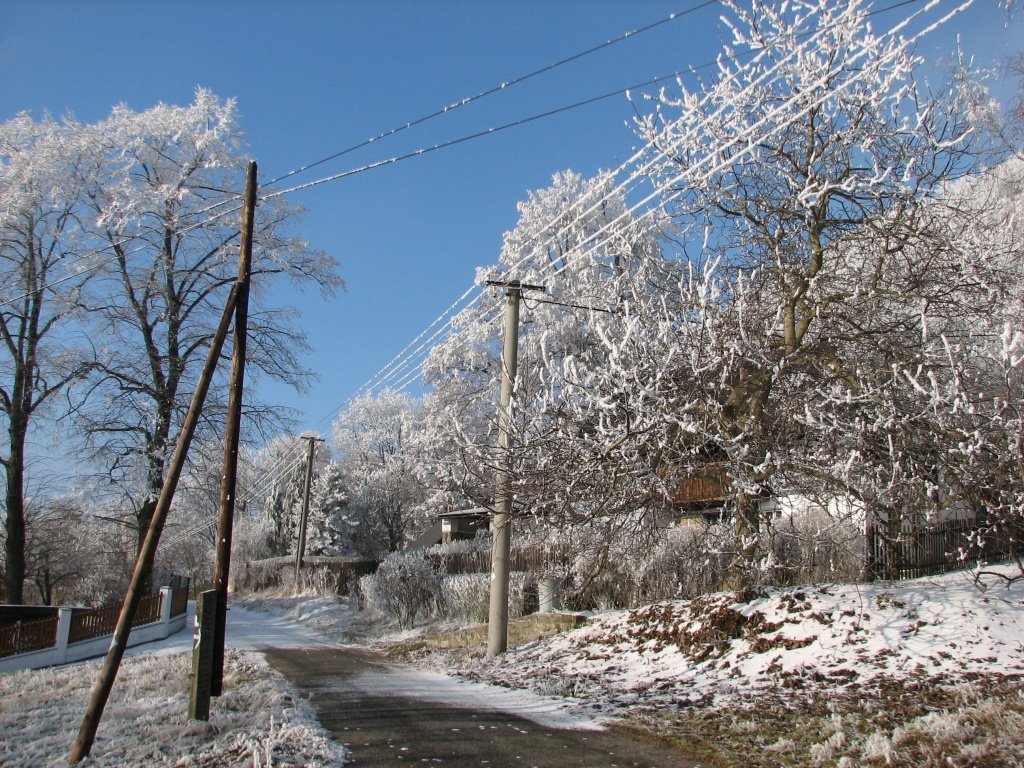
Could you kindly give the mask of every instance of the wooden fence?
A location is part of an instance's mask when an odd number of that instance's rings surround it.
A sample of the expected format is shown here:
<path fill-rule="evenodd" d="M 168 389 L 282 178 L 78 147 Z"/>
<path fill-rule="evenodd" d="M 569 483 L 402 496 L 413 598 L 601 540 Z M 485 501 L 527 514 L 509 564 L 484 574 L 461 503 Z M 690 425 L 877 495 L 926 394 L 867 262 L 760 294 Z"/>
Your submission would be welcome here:
<path fill-rule="evenodd" d="M 491 573 L 491 553 L 489 549 L 484 551 L 448 553 L 428 552 L 426 556 L 439 574 Z M 556 556 L 538 549 L 513 549 L 510 554 L 510 571 L 523 571 L 542 572 L 559 561 Z"/>
<path fill-rule="evenodd" d="M 869 532 L 867 541 L 869 570 L 878 578 L 915 578 L 971 568 L 978 560 L 995 561 L 1017 554 L 1017 545 L 1023 533 L 1020 524 L 1009 526 L 993 526 L 989 529 L 981 528 L 975 520 L 952 520 L 933 524 L 915 531 L 902 530 L 894 537 L 879 528 Z"/>
<path fill-rule="evenodd" d="M 52 647 L 57 644 L 58 609 L 54 608 L 52 617 L 29 621 L 20 621 L 0 628 L 0 657 L 9 656 Z M 73 643 L 113 634 L 121 609 L 121 604 L 113 604 L 92 609 L 73 609 L 66 642 Z M 143 597 L 140 601 L 132 627 L 138 627 L 161 621 L 162 594 L 157 593 Z M 172 590 L 170 614 L 171 618 L 186 613 L 189 589 L 187 585 Z"/>
<path fill-rule="evenodd" d="M 0 628 L 0 657 L 28 652 L 51 647 L 56 643 L 58 619 L 56 615 L 49 618 L 20 622 Z"/>
<path fill-rule="evenodd" d="M 113 634 L 122 608 L 121 604 L 115 604 L 73 614 L 69 639 L 71 643 L 106 635 Z M 151 594 L 140 599 L 132 625 L 134 627 L 141 626 L 158 621 L 160 616 L 161 594 Z"/>

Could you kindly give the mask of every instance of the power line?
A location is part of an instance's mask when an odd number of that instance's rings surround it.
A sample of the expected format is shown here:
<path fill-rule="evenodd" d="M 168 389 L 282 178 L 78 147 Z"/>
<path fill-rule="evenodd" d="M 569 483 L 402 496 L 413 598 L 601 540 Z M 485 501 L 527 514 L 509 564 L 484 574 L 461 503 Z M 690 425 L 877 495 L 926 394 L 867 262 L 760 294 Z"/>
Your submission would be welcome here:
<path fill-rule="evenodd" d="M 623 87 L 460 137 L 373 162 L 316 180 L 261 196 L 261 202 L 390 165 L 528 124 L 637 90 L 655 85 L 709 68 L 719 63 L 717 59 L 702 64 Z M 696 6 L 620 36 L 605 43 L 508 82 L 513 85 L 597 50 L 719 2 L 721 0 L 706 0 Z M 411 126 L 419 124 L 452 108 L 447 107 L 432 114 L 328 157 L 287 173 L 260 186 L 265 187 L 292 176 Z M 117 255 L 50 282 L 43 287 L 0 302 L 0 307 L 13 305 L 40 291 L 68 282 L 108 265 L 117 259 Z M 241 201 L 241 195 L 234 195 L 195 211 L 183 213 L 180 218 L 189 218 L 211 212 L 217 208 Z M 183 235 L 242 209 L 240 204 L 185 228 L 179 233 Z M 94 249 L 75 259 L 75 263 L 133 241 L 131 237 Z M 925 0 L 903 0 L 889 6 L 869 12 L 872 16 Z M 467 103 L 503 89 L 499 86 L 463 101 Z M 751 56 L 751 51 L 722 58 L 735 61 Z M 140 246 L 126 255 L 131 255 L 145 250 L 146 246 Z"/>
<path fill-rule="evenodd" d="M 619 88 L 499 125 L 481 130 L 456 138 L 426 146 L 384 159 L 372 162 L 266 195 L 262 199 L 270 199 L 304 190 L 397 163 L 511 129 L 523 126 L 539 120 L 551 117 L 640 89 L 655 85 L 716 66 L 722 61 L 737 61 L 755 55 L 756 51 L 747 51 L 723 57 L 701 64 Z M 894 4 L 871 12 L 867 16 L 872 16 L 927 0 L 902 0 Z M 721 0 L 708 0 L 699 7 L 716 3 Z M 304 167 L 313 167 L 330 158 Z M 288 173 L 274 181 L 293 175 Z M 344 151 L 332 157 L 342 155 Z"/>
<path fill-rule="evenodd" d="M 523 75 L 504 81 L 477 94 L 459 100 L 418 118 L 369 138 L 314 162 L 309 163 L 266 182 L 263 186 L 269 186 L 411 128 L 452 112 L 491 95 L 498 93 L 577 60 L 691 14 L 708 6 L 718 4 L 721 0 L 705 0 L 696 5 L 630 31 L 625 32 L 616 37 L 541 67 Z"/>
<path fill-rule="evenodd" d="M 920 0 L 904 0 L 881 9 L 878 9 L 870 12 L 866 15 L 871 16 L 890 11 L 895 9 L 900 8 L 920 2 Z M 658 195 L 663 194 L 666 189 L 669 185 L 663 184 L 652 193 L 631 208 L 622 215 L 625 215 L 631 213 L 638 209 L 640 206 L 644 205 Z M 974 0 L 968 0 L 964 4 L 935 24 L 931 25 L 925 30 L 918 34 L 914 39 L 916 39 L 933 30 L 937 26 L 950 18 L 964 8 L 970 5 Z M 813 41 L 818 36 L 830 31 L 826 28 L 817 30 L 811 33 L 807 33 L 803 43 L 806 44 L 810 41 Z M 913 14 L 906 18 L 894 27 L 892 31 L 890 31 L 889 35 L 895 35 L 895 33 L 906 26 L 917 14 Z M 592 235 L 581 245 L 584 245 L 594 239 L 605 231 L 610 224 L 616 223 L 619 219 L 614 220 L 600 230 Z M 381 372 L 378 372 L 371 380 L 362 386 L 357 392 L 368 388 L 371 382 L 372 382 L 380 376 Z M 615 173 L 619 172 L 629 163 L 634 161 L 644 150 L 640 151 L 634 155 L 635 156 L 625 163 Z M 586 253 L 576 253 L 575 257 L 571 253 L 567 257 L 567 261 L 571 260 L 572 258 L 578 258 Z M 518 264 L 521 265 L 533 255 L 532 253 L 521 259 Z M 479 298 L 479 296 L 466 306 L 463 311 L 469 309 Z M 440 316 L 443 317 L 451 312 L 452 306 Z M 924 10 L 926 11 L 935 5 L 932 1 Z M 736 56 L 726 57 L 727 58 L 735 61 L 739 58 Z M 776 62 L 774 69 L 781 66 L 781 62 Z M 590 210 L 601 202 L 607 199 L 607 197 L 605 197 L 596 204 Z M 408 377 L 402 379 L 403 384 L 407 383 Z M 677 178 L 670 183 L 675 183 L 681 179 Z M 430 338 L 434 338 L 439 334 L 435 332 L 434 336 Z M 390 362 L 388 367 L 394 367 Z M 474 289 L 472 288 L 466 292 L 468 293 Z M 420 338 L 424 335 L 422 334 L 416 338 Z M 710 65 L 701 65 L 705 67 Z M 737 71 L 733 76 L 739 73 Z M 620 188 L 617 188 L 613 191 L 616 191 Z M 434 322 L 437 323 L 440 318 Z M 855 81 L 851 78 L 851 82 Z M 590 251 L 585 252 L 590 253 L 593 249 Z M 757 55 L 760 55 L 760 50 Z M 464 293 L 463 297 L 467 295 Z M 414 351 L 413 356 L 416 355 Z M 617 218 L 622 218 L 621 216 Z"/>
<path fill-rule="evenodd" d="M 504 131 L 592 104 L 641 88 L 651 86 L 679 76 L 676 72 L 568 104 L 491 128 L 354 168 L 311 182 L 259 196 L 264 201 L 389 165 Z M 690 14 L 710 5 L 716 4 L 721 0 L 706 0 L 697 5 L 621 35 L 603 43 L 468 98 L 322 159 L 293 170 L 261 185 L 266 187 L 367 145 L 492 94 L 527 80 L 614 44 Z M 0 306 L 11 306 L 42 290 L 73 280 L 110 264 L 120 256 L 115 256 L 50 282 L 45 286 L 1 302 Z M 195 211 L 182 214 L 182 219 L 201 215 L 242 200 L 239 193 Z M 180 234 L 187 234 L 218 219 L 241 210 L 241 204 L 185 228 Z M 76 263 L 133 241 L 130 237 L 115 243 L 111 243 L 76 258 Z M 140 246 L 128 255 L 144 251 L 146 246 Z M 711 66 L 711 62 L 698 68 Z"/>
<path fill-rule="evenodd" d="M 268 194 L 262 199 L 270 199 L 346 178 L 355 175 L 448 148 L 470 141 L 526 125 L 533 122 L 586 106 L 645 87 L 679 77 L 680 71 L 650 79 L 650 80 L 620 88 L 493 127 L 488 128 L 450 140 L 438 143 L 370 163 L 309 182 Z"/>
<path fill-rule="evenodd" d="M 403 156 L 392 158 L 348 171 L 288 190 L 279 192 L 274 195 L 324 183 L 419 155 L 496 132 L 624 93 L 679 77 L 681 73 L 677 72 L 580 101 L 502 126 L 431 147 L 414 151 Z M 397 366 L 401 368 L 400 362 L 405 354 L 439 323 L 445 320 L 475 289 L 475 284 L 467 290 L 420 334 L 366 382 L 349 398 L 349 402 L 363 392 L 389 379 L 388 372 Z M 912 4 L 922 0 L 903 0 L 892 5 L 872 11 L 866 15 L 872 16 Z M 687 69 L 688 73 L 696 72 L 720 63 L 718 59 Z M 724 58 L 737 62 L 754 54 L 754 51 L 746 51 Z M 333 417 L 345 404 L 343 403 L 331 413 L 322 418 L 318 423 L 323 423 Z M 634 155 L 620 170 L 639 155 Z M 436 331 L 427 341 L 437 337 Z M 411 355 L 423 348 L 421 344 Z M 639 174 L 635 173 L 628 182 Z"/>

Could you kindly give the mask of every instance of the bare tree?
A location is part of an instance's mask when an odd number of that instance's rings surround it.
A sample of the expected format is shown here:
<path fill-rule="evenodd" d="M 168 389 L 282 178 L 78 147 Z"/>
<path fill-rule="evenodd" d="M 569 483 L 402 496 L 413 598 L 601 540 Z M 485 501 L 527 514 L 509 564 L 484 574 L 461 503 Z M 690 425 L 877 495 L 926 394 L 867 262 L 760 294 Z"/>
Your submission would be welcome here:
<path fill-rule="evenodd" d="M 91 592 L 91 576 L 98 570 L 109 568 L 110 564 L 101 562 L 97 525 L 82 508 L 82 499 L 77 497 L 62 497 L 30 503 L 28 516 L 27 569 L 42 605 L 66 604 L 78 601 Z"/>
<path fill-rule="evenodd" d="M 78 128 L 73 124 L 59 124 L 49 118 L 37 123 L 24 114 L 0 126 L 0 348 L 0 411 L 7 423 L 6 455 L 0 455 L 5 474 L 5 555 L 4 584 L 8 603 L 22 603 L 26 565 L 26 524 L 25 497 L 26 439 L 35 420 L 55 398 L 88 369 L 74 345 L 74 331 L 69 322 L 79 310 L 80 291 L 92 275 L 83 256 L 78 218 L 82 208 L 82 187 L 74 182 L 74 171 L 81 157 L 76 147 Z"/>

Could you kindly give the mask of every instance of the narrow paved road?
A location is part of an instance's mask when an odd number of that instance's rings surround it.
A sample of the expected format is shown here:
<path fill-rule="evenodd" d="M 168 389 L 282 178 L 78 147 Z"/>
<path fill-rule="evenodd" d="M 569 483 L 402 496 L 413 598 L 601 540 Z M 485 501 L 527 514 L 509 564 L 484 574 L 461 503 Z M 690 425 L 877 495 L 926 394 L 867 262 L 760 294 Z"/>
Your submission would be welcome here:
<path fill-rule="evenodd" d="M 441 676 L 397 666 L 376 655 L 357 650 L 319 647 L 300 649 L 263 649 L 270 663 L 289 678 L 313 704 L 324 727 L 350 749 L 355 768 L 389 768 L 410 764 L 455 768 L 487 766 L 491 768 L 628 768 L 697 768 L 697 764 L 655 741 L 641 740 L 617 729 L 599 730 L 557 712 L 542 712 L 531 698 L 466 684 L 462 689 Z M 533 720 L 508 713 L 517 706 L 529 713 Z M 460 706 L 450 703 L 453 693 L 470 701 Z M 487 708 L 487 697 L 493 697 L 498 706 Z"/>

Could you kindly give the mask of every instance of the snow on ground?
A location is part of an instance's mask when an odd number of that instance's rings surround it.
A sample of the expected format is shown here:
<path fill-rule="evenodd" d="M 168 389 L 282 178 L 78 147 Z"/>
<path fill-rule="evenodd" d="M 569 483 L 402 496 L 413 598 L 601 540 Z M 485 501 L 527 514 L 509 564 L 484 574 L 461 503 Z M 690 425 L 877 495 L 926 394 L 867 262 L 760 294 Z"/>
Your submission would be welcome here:
<path fill-rule="evenodd" d="M 467 678 L 571 698 L 588 710 L 631 719 L 676 740 L 716 764 L 744 766 L 816 765 L 1021 766 L 1024 745 L 1024 580 L 1011 583 L 997 575 L 983 578 L 981 588 L 963 573 L 921 580 L 857 585 L 822 585 L 785 589 L 759 588 L 600 614 L 582 628 L 516 649 L 494 660 L 440 653 L 421 662 L 459 668 Z M 1007 566 L 989 569 L 1008 576 L 1015 572 Z"/>
<path fill-rule="evenodd" d="M 514 651 L 499 663 L 491 663 L 483 676 L 506 682 L 552 679 L 571 681 L 575 693 L 612 693 L 615 701 L 627 705 L 640 698 L 667 697 L 727 704 L 734 694 L 748 694 L 767 687 L 802 687 L 825 681 L 863 686 L 880 679 L 928 677 L 969 679 L 987 674 L 1024 674 L 1024 581 L 1010 586 L 995 579 L 984 593 L 962 573 L 929 580 L 865 585 L 822 585 L 789 589 L 760 588 L 712 595 L 688 601 L 668 602 L 600 616 L 581 629 Z"/>
<path fill-rule="evenodd" d="M 319 724 L 312 709 L 277 672 L 269 668 L 261 655 L 250 651 L 231 650 L 227 653 L 223 695 L 212 702 L 209 722 L 188 720 L 190 652 L 139 654 L 123 662 L 104 713 L 90 757 L 79 765 L 129 767 L 159 765 L 185 767 L 338 766 L 345 762 L 345 749 L 333 742 Z M 38 768 L 42 766 L 65 766 L 100 667 L 100 659 L 60 667 L 0 675 L 0 764 L 14 768 Z"/>
<path fill-rule="evenodd" d="M 229 603 L 230 611 L 242 609 L 266 617 L 271 617 L 283 626 L 301 627 L 319 632 L 337 642 L 349 642 L 363 640 L 380 632 L 381 628 L 371 611 L 360 611 L 355 608 L 353 600 L 330 595 L 326 596 L 312 592 L 292 594 L 280 588 L 256 593 L 233 594 Z"/>
<path fill-rule="evenodd" d="M 322 635 L 296 621 L 234 606 L 229 607 L 224 693 L 212 701 L 209 723 L 188 720 L 194 604 L 190 604 L 186 628 L 165 640 L 129 649 L 120 669 L 102 719 L 91 755 L 81 766 L 245 766 L 336 766 L 344 764 L 346 751 L 322 729 L 310 704 L 299 696 L 292 685 L 268 665 L 257 649 L 270 645 L 288 648 L 319 646 L 329 643 Z M 61 667 L 0 675 L 0 765 L 21 768 L 65 765 L 98 673 L 101 659 Z"/>

